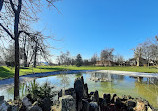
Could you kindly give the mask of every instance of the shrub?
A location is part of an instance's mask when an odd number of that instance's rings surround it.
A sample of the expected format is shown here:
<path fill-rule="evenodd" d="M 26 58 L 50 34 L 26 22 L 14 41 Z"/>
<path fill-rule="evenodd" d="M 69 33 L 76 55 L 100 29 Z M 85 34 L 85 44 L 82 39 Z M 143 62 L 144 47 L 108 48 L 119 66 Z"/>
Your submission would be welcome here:
<path fill-rule="evenodd" d="M 35 100 L 47 98 L 53 99 L 53 97 L 58 93 L 56 91 L 52 91 L 53 88 L 55 88 L 51 86 L 50 83 L 46 82 L 41 86 L 37 83 L 36 82 L 35 80 L 28 85 L 27 86 L 27 90 L 29 94 L 31 94 L 33 100 Z"/>

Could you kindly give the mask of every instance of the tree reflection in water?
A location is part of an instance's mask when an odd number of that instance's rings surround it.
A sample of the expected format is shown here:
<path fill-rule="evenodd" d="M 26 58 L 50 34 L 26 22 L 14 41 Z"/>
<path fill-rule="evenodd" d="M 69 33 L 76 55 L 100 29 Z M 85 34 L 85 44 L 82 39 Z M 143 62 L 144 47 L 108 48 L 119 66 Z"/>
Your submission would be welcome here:
<path fill-rule="evenodd" d="M 41 83 L 41 84 L 47 80 L 47 79 L 52 82 L 50 83 L 57 86 L 56 90 L 60 90 L 61 88 L 65 89 L 67 88 L 74 87 L 74 80 L 78 77 L 84 76 L 85 82 L 86 83 L 88 84 L 89 91 L 93 91 L 97 90 L 99 91 L 99 95 L 102 96 L 103 93 L 117 93 L 118 96 L 125 95 L 130 95 L 133 97 L 140 97 L 144 98 L 150 102 L 154 107 L 157 107 L 158 105 L 158 78 L 142 78 L 132 77 L 124 75 L 109 74 L 103 73 L 99 73 L 89 72 L 85 73 L 69 74 L 65 73 L 68 71 L 65 71 L 65 72 L 59 75 L 57 75 L 41 78 L 37 78 L 37 82 Z M 4 92 L 0 91 L 1 95 L 4 94 L 5 96 L 5 98 L 12 98 L 13 92 L 13 88 L 11 88 Z M 101 81 L 95 82 L 89 79 L 93 77 L 95 77 L 100 79 L 101 80 L 107 79 L 112 81 L 108 82 L 110 81 L 106 81 L 100 82 Z"/>
<path fill-rule="evenodd" d="M 142 97 L 148 100 L 148 102 L 149 100 L 151 104 L 157 104 L 158 106 L 158 78 L 146 78 L 140 77 L 142 78 L 138 77 L 137 78 L 135 82 L 135 88 L 137 89 L 137 93 Z M 157 101 L 157 103 L 154 102 Z"/>
<path fill-rule="evenodd" d="M 70 77 L 70 74 L 66 73 L 69 71 L 66 69 L 64 69 L 61 73 L 61 74 L 56 77 L 60 79 L 60 83 L 59 83 L 61 87 L 61 88 L 65 90 L 65 87 L 66 89 L 69 85 L 70 87 L 70 79 L 69 81 Z"/>
<path fill-rule="evenodd" d="M 117 80 L 117 82 L 120 82 L 124 80 L 124 76 L 122 75 L 116 75 L 108 73 L 103 73 L 93 72 L 91 75 L 90 79 L 96 82 L 98 81 L 103 82 L 111 82 L 115 80 Z"/>
<path fill-rule="evenodd" d="M 99 81 L 102 82 L 109 81 L 110 83 L 111 79 L 111 75 L 110 74 L 102 73 L 93 72 L 91 75 L 90 80 L 97 82 Z"/>
<path fill-rule="evenodd" d="M 27 93 L 26 86 L 27 82 L 26 84 L 24 83 L 20 84 L 19 85 L 20 98 L 24 97 Z M 11 88 L 7 88 L 5 92 L 7 92 L 5 94 L 6 98 L 13 99 L 14 93 L 14 87 L 9 87 Z"/>

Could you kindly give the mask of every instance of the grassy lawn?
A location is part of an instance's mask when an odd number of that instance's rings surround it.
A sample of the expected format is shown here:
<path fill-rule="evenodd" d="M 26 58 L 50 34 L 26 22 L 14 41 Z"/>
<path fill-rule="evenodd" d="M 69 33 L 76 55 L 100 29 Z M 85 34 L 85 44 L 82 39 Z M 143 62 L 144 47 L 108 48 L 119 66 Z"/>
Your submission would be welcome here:
<path fill-rule="evenodd" d="M 67 70 L 112 70 L 125 71 L 140 72 L 153 73 L 157 73 L 158 71 L 158 69 L 154 68 L 156 67 L 131 67 L 133 66 L 127 67 L 103 67 L 87 66 L 78 67 L 74 66 L 38 66 L 37 68 L 27 67 L 26 68 L 22 67 L 20 70 L 20 75 L 32 74 L 33 73 L 49 72 L 57 71 L 61 71 L 66 69 Z M 0 66 L 0 80 L 2 79 L 11 78 L 9 77 L 14 77 L 14 68 L 10 67 L 2 66 Z"/>

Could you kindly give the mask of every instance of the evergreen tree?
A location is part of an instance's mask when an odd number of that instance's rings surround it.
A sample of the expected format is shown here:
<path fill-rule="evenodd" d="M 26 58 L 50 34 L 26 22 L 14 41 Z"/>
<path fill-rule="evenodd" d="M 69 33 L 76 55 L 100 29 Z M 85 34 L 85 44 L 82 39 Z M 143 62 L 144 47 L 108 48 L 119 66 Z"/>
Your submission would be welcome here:
<path fill-rule="evenodd" d="M 76 66 L 79 67 L 82 65 L 82 58 L 80 54 L 78 54 L 76 58 Z"/>

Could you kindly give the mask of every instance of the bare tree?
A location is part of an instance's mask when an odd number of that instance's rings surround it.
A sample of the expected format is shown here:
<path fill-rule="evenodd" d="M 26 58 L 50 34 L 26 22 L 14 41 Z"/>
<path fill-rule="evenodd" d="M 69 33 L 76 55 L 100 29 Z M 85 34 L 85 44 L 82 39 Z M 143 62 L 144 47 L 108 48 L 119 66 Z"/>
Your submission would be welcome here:
<path fill-rule="evenodd" d="M 60 56 L 59 57 L 58 55 L 56 60 L 58 65 L 60 66 L 61 65 L 61 61 Z"/>
<path fill-rule="evenodd" d="M 123 66 L 122 65 L 124 61 L 124 57 L 118 54 L 114 56 L 114 62 L 118 63 L 119 66 Z"/>
<path fill-rule="evenodd" d="M 140 58 L 142 58 L 143 49 L 142 48 L 140 45 L 140 43 L 135 49 L 131 49 L 134 51 L 134 58 L 136 58 L 137 63 L 136 61 L 138 67 L 139 65 L 140 67 Z"/>
<path fill-rule="evenodd" d="M 5 62 L 7 66 L 15 66 L 15 64 L 14 57 L 15 59 L 14 46 L 13 45 L 9 45 L 9 47 L 5 49 L 4 54 L 3 52 Z"/>
<path fill-rule="evenodd" d="M 70 65 L 71 64 L 71 60 L 72 60 L 70 56 L 70 52 L 69 51 L 65 52 L 67 53 L 61 52 L 61 55 L 57 57 L 58 66 L 59 65 Z"/>
<path fill-rule="evenodd" d="M 158 65 L 158 37 L 156 35 L 155 38 L 153 41 L 152 48 L 152 52 L 153 58 L 152 58 L 155 65 Z"/>
<path fill-rule="evenodd" d="M 33 53 L 34 57 L 33 61 L 34 59 L 33 65 L 35 68 L 37 63 L 37 59 L 38 57 L 36 56 L 41 56 L 44 60 L 48 62 L 49 58 L 51 55 L 50 55 L 48 50 L 49 48 L 54 49 L 54 47 L 51 47 L 50 44 L 46 43 L 48 44 L 44 43 L 48 40 L 47 39 L 51 40 L 51 37 L 49 36 L 45 36 L 40 32 L 35 32 L 35 34 L 33 36 L 33 41 L 34 45 L 33 46 Z"/>
<path fill-rule="evenodd" d="M 83 65 L 86 66 L 90 65 L 90 64 L 89 60 L 85 59 L 83 61 Z"/>
<path fill-rule="evenodd" d="M 22 48 L 21 53 L 23 55 L 22 58 L 24 62 L 23 63 L 24 67 L 28 67 L 30 62 L 29 63 L 29 58 L 31 62 L 32 58 L 32 54 L 33 56 L 32 47 L 31 40 L 30 39 L 27 35 L 23 34 L 22 33 L 22 37 L 21 40 L 22 38 L 21 42 L 22 40 L 21 45 L 21 50 Z"/>
<path fill-rule="evenodd" d="M 158 45 L 156 41 L 155 40 L 151 41 L 153 40 L 149 40 L 145 41 L 145 42 L 141 44 L 141 46 L 143 50 L 143 54 L 142 55 L 147 61 L 148 67 L 150 64 L 151 63 L 157 64 L 158 56 Z"/>
<path fill-rule="evenodd" d="M 102 61 L 108 60 L 112 61 L 113 59 L 113 54 L 114 48 L 110 48 L 108 49 L 108 48 L 101 51 L 101 56 L 100 56 Z"/>
<path fill-rule="evenodd" d="M 142 44 L 141 43 L 142 51 L 142 57 L 146 59 L 147 61 L 148 67 L 152 58 L 152 44 L 148 41 L 147 41 L 145 42 Z"/>
<path fill-rule="evenodd" d="M 137 62 L 137 66 L 141 65 L 140 64 L 140 58 L 141 60 L 145 59 L 147 66 L 150 66 L 150 63 L 157 64 L 158 58 L 158 44 L 156 40 L 155 42 L 155 39 L 153 40 L 147 40 L 144 42 L 140 44 L 134 49 L 133 48 L 134 52 L 134 57 L 136 58 Z M 156 38 L 158 37 L 154 37 Z"/>
<path fill-rule="evenodd" d="M 70 60 L 71 62 L 72 67 L 74 65 L 75 65 L 76 62 L 74 58 L 72 56 Z"/>
<path fill-rule="evenodd" d="M 91 59 L 91 63 L 94 65 L 95 65 L 97 60 L 98 60 L 98 58 L 97 54 L 94 54 Z"/>
<path fill-rule="evenodd" d="M 26 33 L 26 30 L 30 21 L 34 21 L 37 20 L 36 14 L 37 10 L 39 10 L 40 9 L 42 5 L 40 1 L 41 0 L 36 1 L 28 0 L 4 0 L 4 3 L 3 0 L 0 3 L 1 16 L 0 25 L 1 37 L 2 35 L 5 39 L 6 35 L 4 34 L 7 34 L 14 42 L 15 46 L 15 69 L 14 86 L 14 99 L 18 99 L 19 97 L 19 70 L 20 66 L 19 61 L 19 38 L 21 33 L 24 33 L 28 34 L 28 32 Z M 45 0 L 47 1 L 49 5 L 53 6 L 56 8 L 53 3 L 55 1 L 53 0 Z M 3 13 L 2 11 L 2 5 L 4 9 Z M 23 24 L 26 22 L 27 22 L 27 25 Z"/>

